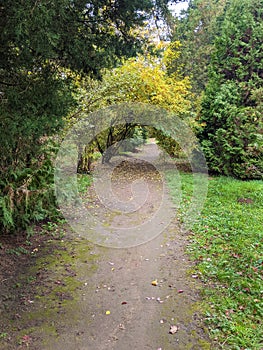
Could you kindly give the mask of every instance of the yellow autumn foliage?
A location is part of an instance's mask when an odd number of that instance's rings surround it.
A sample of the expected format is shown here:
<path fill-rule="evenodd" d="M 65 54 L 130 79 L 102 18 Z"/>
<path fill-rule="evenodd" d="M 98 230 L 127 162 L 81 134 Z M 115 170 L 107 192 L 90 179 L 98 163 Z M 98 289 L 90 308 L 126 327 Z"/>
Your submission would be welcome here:
<path fill-rule="evenodd" d="M 103 79 L 104 89 L 104 96 L 110 104 L 121 102 L 140 102 L 153 104 L 180 115 L 188 112 L 191 106 L 190 97 L 190 82 L 188 78 L 181 78 L 175 74 L 168 76 L 166 72 L 164 61 L 156 58 L 139 56 L 135 59 L 126 60 L 123 65 L 111 71 L 106 72 Z M 165 57 L 167 63 L 169 51 Z"/>
<path fill-rule="evenodd" d="M 192 125 L 194 124 L 194 119 L 192 111 L 193 107 L 192 105 L 193 97 L 191 91 L 190 81 L 188 77 L 182 77 L 177 73 L 168 74 L 168 69 L 179 53 L 176 53 L 175 47 L 180 48 L 180 42 L 174 42 L 167 45 L 162 43 L 161 46 L 163 53 L 162 57 L 148 54 L 123 61 L 119 67 L 110 70 L 108 69 L 102 72 L 102 81 L 94 80 L 88 77 L 84 78 L 79 76 L 74 77 L 77 105 L 77 109 L 66 118 L 67 124 L 67 129 L 78 120 L 86 117 L 89 113 L 111 105 L 129 102 L 139 102 L 158 106 L 182 118 Z"/>

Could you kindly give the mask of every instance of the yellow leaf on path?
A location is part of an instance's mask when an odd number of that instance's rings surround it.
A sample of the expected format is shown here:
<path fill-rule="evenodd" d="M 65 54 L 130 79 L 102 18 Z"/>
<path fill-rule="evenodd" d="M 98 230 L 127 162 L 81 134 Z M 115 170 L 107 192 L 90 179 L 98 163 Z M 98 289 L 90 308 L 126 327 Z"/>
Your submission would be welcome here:
<path fill-rule="evenodd" d="M 108 310 L 106 311 L 106 315 L 110 315 L 111 312 Z"/>
<path fill-rule="evenodd" d="M 150 283 L 154 286 L 157 286 L 158 284 L 157 280 L 154 280 Z"/>

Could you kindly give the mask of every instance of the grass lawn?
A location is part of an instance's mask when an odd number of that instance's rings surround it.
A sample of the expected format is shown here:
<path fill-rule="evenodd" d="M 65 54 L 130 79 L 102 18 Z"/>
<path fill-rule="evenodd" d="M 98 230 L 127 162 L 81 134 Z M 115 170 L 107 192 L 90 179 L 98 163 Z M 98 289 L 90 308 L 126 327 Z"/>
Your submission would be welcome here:
<path fill-rule="evenodd" d="M 263 350 L 263 331 L 262 327 L 263 313 L 263 285 L 262 281 L 263 263 L 263 181 L 241 181 L 225 177 L 209 177 L 209 189 L 207 199 L 201 215 L 192 228 L 193 237 L 189 249 L 191 255 L 197 262 L 197 273 L 205 284 L 204 293 L 204 311 L 211 338 L 219 344 L 219 348 L 226 349 Z M 183 197 L 180 212 L 181 218 L 186 210 L 192 194 L 192 175 L 181 173 Z M 177 195 L 176 181 L 171 172 L 167 172 L 167 178 L 172 194 Z"/>

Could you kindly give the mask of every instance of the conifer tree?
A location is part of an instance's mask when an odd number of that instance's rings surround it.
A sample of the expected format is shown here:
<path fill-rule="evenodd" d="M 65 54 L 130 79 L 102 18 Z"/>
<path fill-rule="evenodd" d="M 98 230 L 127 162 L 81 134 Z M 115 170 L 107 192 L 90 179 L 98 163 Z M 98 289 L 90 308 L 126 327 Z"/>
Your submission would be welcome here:
<path fill-rule="evenodd" d="M 209 82 L 205 92 L 200 115 L 200 121 L 204 126 L 199 135 L 210 170 L 213 172 L 245 179 L 262 178 L 263 172 L 263 139 L 262 100 L 263 78 L 263 0 L 230 0 L 227 5 L 226 14 L 222 26 L 221 32 L 215 43 L 215 52 L 212 58 Z"/>

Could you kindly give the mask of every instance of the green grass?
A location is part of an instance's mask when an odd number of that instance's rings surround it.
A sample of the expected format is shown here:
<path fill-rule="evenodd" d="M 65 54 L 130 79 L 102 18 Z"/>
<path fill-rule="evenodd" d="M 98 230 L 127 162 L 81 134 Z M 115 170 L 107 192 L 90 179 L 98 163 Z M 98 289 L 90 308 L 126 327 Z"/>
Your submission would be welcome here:
<path fill-rule="evenodd" d="M 227 349 L 258 350 L 263 350 L 263 331 L 262 327 L 263 311 L 263 285 L 262 281 L 263 259 L 263 181 L 241 181 L 224 177 L 209 178 L 209 189 L 207 199 L 201 215 L 192 228 L 193 237 L 189 249 L 191 255 L 197 262 L 198 273 L 204 284 L 204 310 L 210 334 L 219 348 Z M 192 189 L 192 174 L 181 174 L 183 197 L 179 215 L 183 216 L 191 199 Z M 176 195 L 176 184 L 172 172 L 167 172 L 167 178 L 172 194 Z"/>

